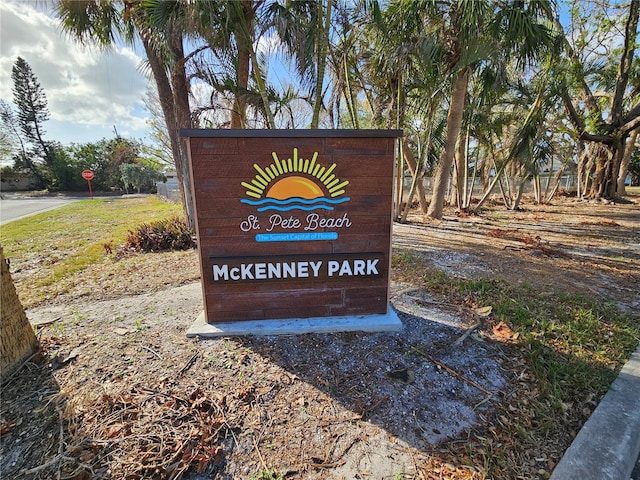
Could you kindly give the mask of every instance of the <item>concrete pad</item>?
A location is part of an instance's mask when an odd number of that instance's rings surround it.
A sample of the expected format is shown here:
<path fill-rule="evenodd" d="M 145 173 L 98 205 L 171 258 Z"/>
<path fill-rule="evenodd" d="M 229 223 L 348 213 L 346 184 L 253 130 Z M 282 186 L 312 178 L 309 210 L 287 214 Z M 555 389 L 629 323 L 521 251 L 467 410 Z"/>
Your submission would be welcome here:
<path fill-rule="evenodd" d="M 550 480 L 583 480 L 587 479 L 610 480 L 629 480 L 640 451 L 640 345 L 621 371 L 609 390 L 578 434 L 554 470 Z"/>
<path fill-rule="evenodd" d="M 391 308 L 387 314 L 337 317 L 320 317 L 247 321 L 206 323 L 204 311 L 197 318 L 195 322 L 187 331 L 187 337 L 196 337 L 213 338 L 225 336 L 262 335 L 277 335 L 315 333 L 331 333 L 351 331 L 377 332 L 388 331 L 398 331 L 402 328 L 402 324 L 396 312 Z"/>

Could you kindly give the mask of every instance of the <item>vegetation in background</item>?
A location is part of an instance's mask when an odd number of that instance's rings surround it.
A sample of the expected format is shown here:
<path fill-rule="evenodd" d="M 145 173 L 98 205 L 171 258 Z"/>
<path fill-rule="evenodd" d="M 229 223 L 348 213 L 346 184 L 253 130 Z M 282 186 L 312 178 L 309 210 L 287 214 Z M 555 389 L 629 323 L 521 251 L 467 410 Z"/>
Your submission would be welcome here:
<path fill-rule="evenodd" d="M 187 223 L 183 218 L 177 216 L 142 224 L 133 230 L 129 230 L 125 248 L 142 252 L 154 252 L 172 250 L 187 250 L 196 247 L 195 236 L 195 232 Z"/>
<path fill-rule="evenodd" d="M 13 160 L 13 167 L 5 167 L 5 173 L 15 173 L 28 172 L 36 178 L 35 188 L 63 191 L 86 191 L 86 182 L 81 175 L 82 170 L 89 169 L 94 172 L 93 187 L 95 191 L 108 191 L 126 189 L 131 184 L 140 191 L 140 187 L 152 185 L 152 181 L 160 177 L 159 169 L 164 165 L 138 141 L 119 137 L 81 144 L 75 144 L 65 147 L 56 142 L 46 140 L 44 124 L 49 118 L 46 96 L 30 66 L 24 59 L 18 57 L 13 68 L 12 77 L 14 84 L 14 102 L 16 111 L 4 100 L 0 101 L 0 119 L 2 123 L 2 146 L 3 160 Z M 123 168 L 128 172 L 123 178 Z"/>
<path fill-rule="evenodd" d="M 173 217 L 180 213 L 180 207 L 160 200 L 155 197 L 134 198 L 97 199 L 80 201 L 55 210 L 12 222 L 2 226 L 0 233 L 0 240 L 7 258 L 16 258 L 12 268 L 33 269 L 21 290 L 37 296 L 45 296 L 40 287 L 52 286 L 58 288 L 63 288 L 63 284 L 73 281 L 74 274 L 79 273 L 92 266 L 109 260 L 107 253 L 125 244 L 131 229 L 142 223 Z"/>
<path fill-rule="evenodd" d="M 430 205 L 420 185 L 417 191 L 421 207 L 432 217 L 440 218 L 443 200 L 462 210 L 474 210 L 471 186 L 482 184 L 484 195 L 499 188 L 507 208 L 517 208 L 523 185 L 532 180 L 537 202 L 549 202 L 564 173 L 578 176 L 578 197 L 609 198 L 625 194 L 624 181 L 633 164 L 640 121 L 640 63 L 636 55 L 639 2 L 598 1 L 532 2 L 470 0 L 409 0 L 353 2 L 290 2 L 251 0 L 216 2 L 172 2 L 145 0 L 107 2 L 58 0 L 55 7 L 63 29 L 79 42 L 104 47 L 141 41 L 158 94 L 154 112 L 164 123 L 161 145 L 147 151 L 157 159 L 173 156 L 187 218 L 192 222 L 186 152 L 179 139 L 179 129 L 203 126 L 211 128 L 402 128 L 406 136 L 399 154 L 398 179 L 410 174 L 418 186 L 425 175 L 435 175 L 437 187 L 452 181 L 453 193 L 445 200 L 442 188 L 434 188 Z M 54 155 L 44 151 L 54 144 L 34 135 L 21 158 L 24 166 L 41 161 L 60 179 L 68 178 L 69 151 Z M 289 68 L 286 81 L 274 80 L 272 60 L 276 58 Z M 20 68 L 20 82 L 41 92 L 34 75 Z M 398 188 L 396 218 L 402 218 L 403 188 Z M 39 103 L 40 124 L 47 118 L 46 103 Z M 39 154 L 33 157 L 28 150 L 37 147 Z M 51 180 L 55 189 L 65 182 Z M 195 90 L 208 92 L 196 99 Z"/>
<path fill-rule="evenodd" d="M 140 193 L 142 188 L 146 187 L 149 188 L 153 186 L 153 183 L 161 178 L 158 171 L 146 165 L 134 163 L 120 164 L 121 179 L 128 194 L 129 184 Z"/>
<path fill-rule="evenodd" d="M 41 187 L 50 189 L 54 184 L 55 171 L 59 168 L 60 160 L 57 156 L 59 145 L 45 139 L 44 123 L 50 118 L 46 96 L 30 66 L 23 58 L 17 57 L 12 70 L 12 74 L 14 102 L 17 108 L 17 113 L 12 112 L 5 102 L 2 106 L 2 121 L 9 126 L 18 139 L 19 145 L 15 159 L 16 167 L 29 170 L 36 178 Z"/>

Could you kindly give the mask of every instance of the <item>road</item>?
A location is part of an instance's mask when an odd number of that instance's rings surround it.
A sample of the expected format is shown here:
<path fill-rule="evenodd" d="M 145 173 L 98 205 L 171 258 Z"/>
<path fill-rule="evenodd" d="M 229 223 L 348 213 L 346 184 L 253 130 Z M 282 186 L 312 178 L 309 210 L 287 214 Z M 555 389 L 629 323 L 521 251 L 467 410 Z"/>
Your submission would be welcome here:
<path fill-rule="evenodd" d="M 79 199 L 73 197 L 63 198 L 6 198 L 0 199 L 0 225 L 8 223 L 8 222 L 54 209 L 69 204 Z"/>

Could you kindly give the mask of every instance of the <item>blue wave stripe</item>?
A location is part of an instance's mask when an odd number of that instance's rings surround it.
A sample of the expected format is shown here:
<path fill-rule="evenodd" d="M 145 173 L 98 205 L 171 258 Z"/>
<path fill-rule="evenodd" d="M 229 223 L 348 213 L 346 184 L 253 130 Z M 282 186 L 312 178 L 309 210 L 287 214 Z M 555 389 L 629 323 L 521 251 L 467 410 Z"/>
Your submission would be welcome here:
<path fill-rule="evenodd" d="M 297 203 L 307 205 L 311 205 L 322 202 L 333 204 L 338 204 L 346 202 L 351 199 L 348 197 L 334 199 L 323 197 L 318 197 L 314 199 L 305 199 L 298 197 L 293 197 L 285 200 L 282 200 L 270 198 L 266 198 L 259 200 L 253 200 L 244 198 L 240 200 L 241 203 L 258 206 L 271 203 L 278 205 L 287 205 L 293 203 Z"/>
<path fill-rule="evenodd" d="M 291 205 L 284 207 L 270 205 L 268 206 L 264 206 L 257 209 L 258 212 L 263 212 L 272 210 L 276 211 L 285 212 L 293 210 L 311 211 L 321 209 L 329 211 L 335 210 L 332 206 L 324 205 L 307 206 L 295 205 Z"/>

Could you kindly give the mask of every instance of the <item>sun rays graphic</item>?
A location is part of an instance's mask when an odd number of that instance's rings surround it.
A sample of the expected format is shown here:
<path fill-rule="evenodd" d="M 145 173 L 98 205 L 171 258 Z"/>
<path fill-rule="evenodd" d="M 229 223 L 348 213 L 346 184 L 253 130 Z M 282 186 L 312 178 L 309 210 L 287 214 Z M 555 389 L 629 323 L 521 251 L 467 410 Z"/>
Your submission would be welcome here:
<path fill-rule="evenodd" d="M 321 165 L 317 161 L 318 153 L 315 151 L 311 159 L 298 157 L 298 148 L 294 148 L 292 158 L 279 159 L 276 152 L 272 152 L 273 162 L 263 168 L 256 164 L 252 165 L 257 173 L 250 182 L 241 182 L 242 186 L 246 188 L 246 195 L 252 199 L 241 199 L 242 203 L 258 206 L 258 211 L 274 210 L 281 211 L 287 211 L 296 209 L 308 211 L 318 209 L 333 210 L 333 205 L 349 201 L 349 197 L 341 197 L 345 192 L 345 187 L 349 184 L 349 180 L 342 181 L 333 173 L 336 167 L 335 162 L 328 168 Z"/>

